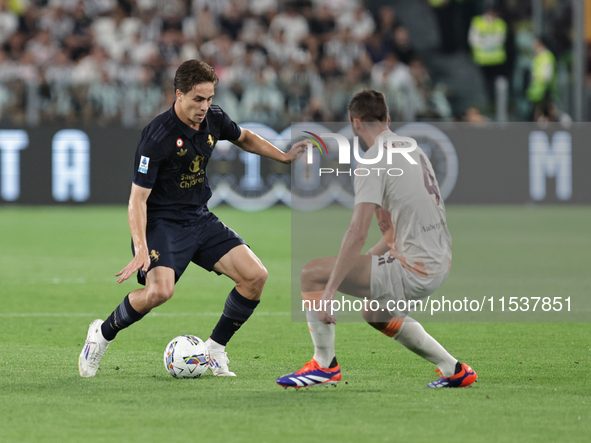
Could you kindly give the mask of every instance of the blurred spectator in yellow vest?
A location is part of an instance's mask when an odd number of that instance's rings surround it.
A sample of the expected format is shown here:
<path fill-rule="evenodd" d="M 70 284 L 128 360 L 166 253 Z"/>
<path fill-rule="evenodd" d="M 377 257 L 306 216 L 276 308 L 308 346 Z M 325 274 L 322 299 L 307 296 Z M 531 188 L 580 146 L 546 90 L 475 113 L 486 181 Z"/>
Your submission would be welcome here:
<path fill-rule="evenodd" d="M 495 85 L 496 79 L 500 76 L 506 76 L 506 66 L 507 56 L 505 45 L 508 30 L 506 22 L 499 16 L 492 3 L 488 3 L 484 14 L 475 16 L 472 20 L 469 32 L 469 43 L 472 50 L 473 58 L 474 62 L 480 67 L 484 77 L 487 96 L 489 106 L 493 106 L 495 101 Z"/>
<path fill-rule="evenodd" d="M 540 39 L 536 39 L 534 46 L 535 55 L 532 62 L 531 71 L 531 80 L 526 93 L 528 99 L 536 108 L 545 103 L 553 102 L 556 89 L 556 61 L 555 57 L 544 42 Z"/>

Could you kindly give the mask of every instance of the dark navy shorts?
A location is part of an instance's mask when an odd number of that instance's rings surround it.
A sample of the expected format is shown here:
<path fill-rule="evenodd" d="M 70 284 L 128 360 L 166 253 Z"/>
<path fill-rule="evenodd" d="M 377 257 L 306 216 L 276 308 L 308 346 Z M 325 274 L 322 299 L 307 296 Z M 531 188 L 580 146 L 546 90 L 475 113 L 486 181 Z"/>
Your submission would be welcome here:
<path fill-rule="evenodd" d="M 179 279 L 190 262 L 194 263 L 211 272 L 214 266 L 224 255 L 237 246 L 247 243 L 234 231 L 221 222 L 215 215 L 208 211 L 204 211 L 194 220 L 180 221 L 165 219 L 156 219 L 148 220 L 146 234 L 151 263 L 149 270 L 155 267 L 162 266 L 172 268 L 175 273 L 175 282 Z M 140 270 L 137 274 L 137 279 L 140 284 L 145 285 L 145 273 Z M 135 253 L 132 241 L 132 252 Z"/>

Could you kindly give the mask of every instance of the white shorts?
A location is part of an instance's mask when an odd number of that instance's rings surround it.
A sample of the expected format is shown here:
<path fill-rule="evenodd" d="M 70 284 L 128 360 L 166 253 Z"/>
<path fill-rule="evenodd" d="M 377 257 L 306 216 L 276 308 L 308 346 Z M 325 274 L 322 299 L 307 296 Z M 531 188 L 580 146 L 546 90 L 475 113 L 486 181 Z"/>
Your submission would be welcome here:
<path fill-rule="evenodd" d="M 371 279 L 370 283 L 371 299 L 379 302 L 380 309 L 389 311 L 393 317 L 403 317 L 413 310 L 414 303 L 409 302 L 423 299 L 437 290 L 447 279 L 449 272 L 437 277 L 422 277 L 405 268 L 398 259 L 387 253 L 381 256 L 372 256 Z"/>

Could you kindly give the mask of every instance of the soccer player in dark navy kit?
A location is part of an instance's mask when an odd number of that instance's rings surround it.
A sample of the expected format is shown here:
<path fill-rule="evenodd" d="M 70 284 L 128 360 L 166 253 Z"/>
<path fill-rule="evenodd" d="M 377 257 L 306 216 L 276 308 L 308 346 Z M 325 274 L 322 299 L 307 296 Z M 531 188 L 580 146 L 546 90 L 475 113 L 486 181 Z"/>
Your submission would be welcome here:
<path fill-rule="evenodd" d="M 136 152 L 135 169 L 128 209 L 128 219 L 132 237 L 134 256 L 132 261 L 117 274 L 119 284 L 137 272 L 139 283 L 146 286 L 130 293 L 105 321 L 95 320 L 90 325 L 85 345 L 79 357 L 79 372 L 82 377 L 93 377 L 97 372 L 101 357 L 118 332 L 143 318 L 152 309 L 164 303 L 173 296 L 175 284 L 191 261 L 207 270 L 228 276 L 237 284 L 227 298 L 222 315 L 206 343 L 211 355 L 210 369 L 216 376 L 236 376 L 229 370 L 225 347 L 232 336 L 250 316 L 258 304 L 267 278 L 267 271 L 260 260 L 234 231 L 224 225 L 206 206 L 212 194 L 205 170 L 215 144 L 220 140 L 229 140 L 242 149 L 285 163 L 298 159 L 306 148 L 303 142 L 294 145 L 290 153 L 284 153 L 267 141 L 248 130 L 240 128 L 220 107 L 212 104 L 215 86 L 219 81 L 214 69 L 202 61 L 191 60 L 183 63 L 176 72 L 174 82 L 176 100 L 172 108 L 155 118 L 143 131 Z"/>

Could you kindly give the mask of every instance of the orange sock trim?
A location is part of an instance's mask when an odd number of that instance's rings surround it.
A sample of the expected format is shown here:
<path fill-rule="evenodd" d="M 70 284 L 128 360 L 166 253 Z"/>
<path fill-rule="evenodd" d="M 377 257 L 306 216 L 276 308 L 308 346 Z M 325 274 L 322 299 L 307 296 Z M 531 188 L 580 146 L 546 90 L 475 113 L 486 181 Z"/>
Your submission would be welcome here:
<path fill-rule="evenodd" d="M 320 301 L 321 298 L 324 292 L 323 290 L 321 291 L 305 292 L 301 291 L 302 298 L 303 300 L 316 301 Z"/>
<path fill-rule="evenodd" d="M 397 334 L 399 330 L 402 325 L 404 319 L 392 318 L 390 322 L 388 323 L 387 327 L 379 331 L 382 333 L 391 338 L 392 338 Z"/>

